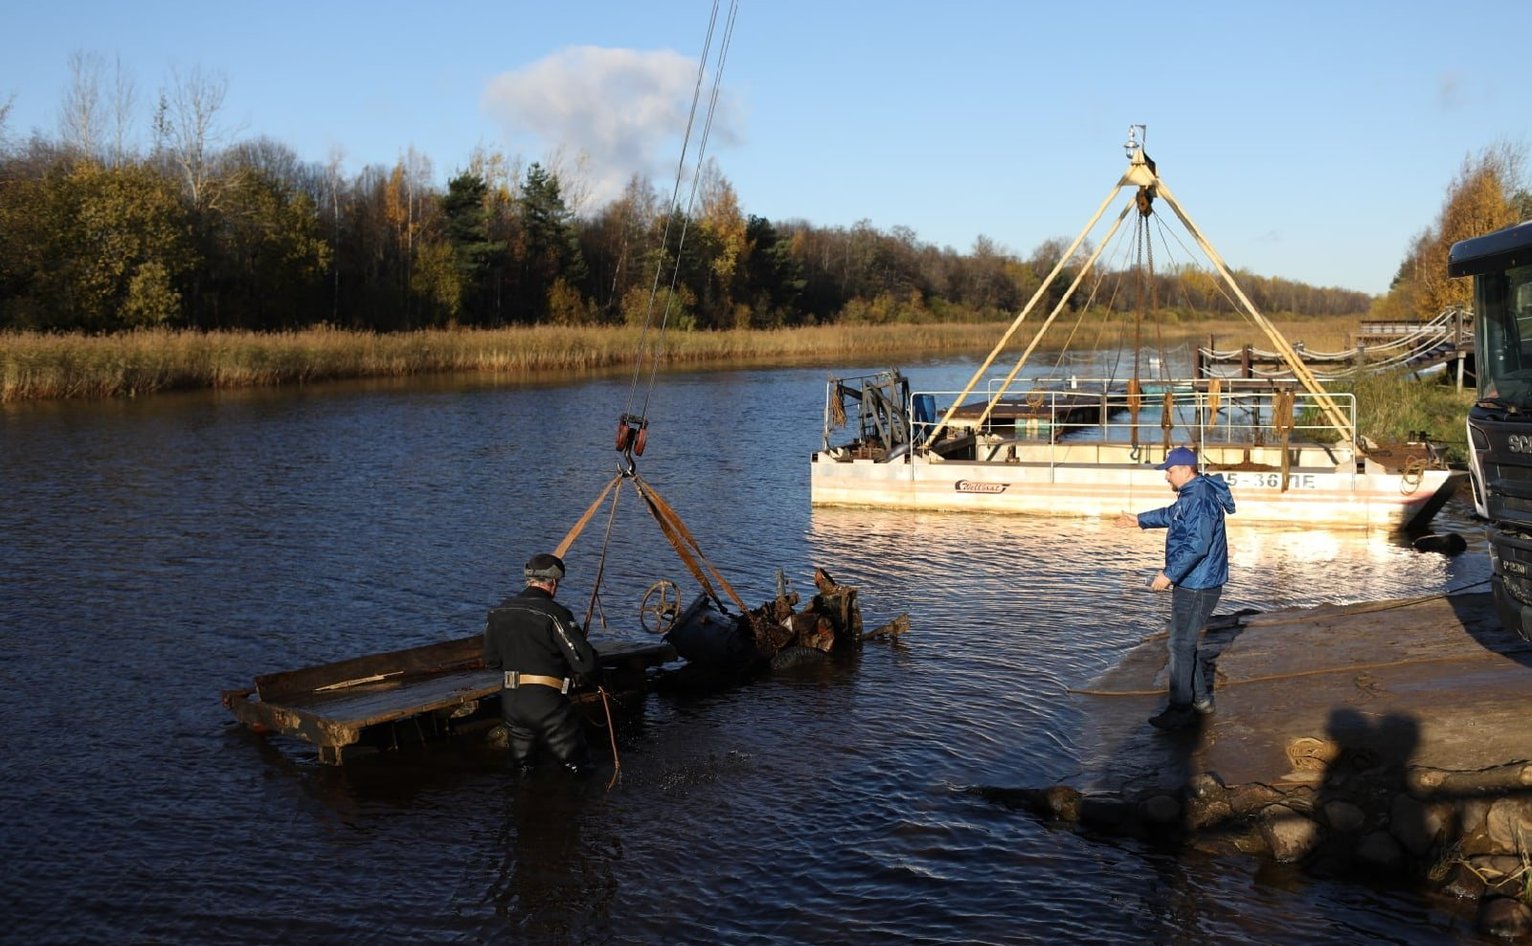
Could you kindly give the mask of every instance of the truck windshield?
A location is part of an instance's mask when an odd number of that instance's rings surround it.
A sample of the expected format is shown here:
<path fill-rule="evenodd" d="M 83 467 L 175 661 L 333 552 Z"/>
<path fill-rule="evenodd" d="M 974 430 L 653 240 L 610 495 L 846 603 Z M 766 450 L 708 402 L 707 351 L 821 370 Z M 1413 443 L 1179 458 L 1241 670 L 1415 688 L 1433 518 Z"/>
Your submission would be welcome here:
<path fill-rule="evenodd" d="M 1478 322 L 1476 331 L 1478 390 L 1480 399 L 1491 399 L 1532 411 L 1532 266 L 1511 268 L 1499 273 L 1480 274 L 1475 280 L 1475 309 Z"/>

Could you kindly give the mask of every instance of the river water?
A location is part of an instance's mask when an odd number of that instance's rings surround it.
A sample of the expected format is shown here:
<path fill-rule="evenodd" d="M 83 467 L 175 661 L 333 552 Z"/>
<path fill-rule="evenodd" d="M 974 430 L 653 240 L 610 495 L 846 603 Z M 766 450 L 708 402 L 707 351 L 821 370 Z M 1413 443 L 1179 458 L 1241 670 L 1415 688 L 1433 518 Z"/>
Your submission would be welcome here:
<path fill-rule="evenodd" d="M 1132 592 L 1158 565 L 1161 539 L 1095 522 L 810 509 L 807 458 L 818 442 L 825 368 L 662 374 L 640 472 L 680 512 L 713 562 L 752 606 L 772 597 L 777 568 L 807 595 L 814 565 L 859 588 L 868 627 L 908 611 L 913 628 L 900 645 L 870 643 L 856 662 L 779 675 L 707 697 L 650 696 L 640 721 L 622 734 L 620 784 L 569 782 L 553 771 L 517 782 L 498 753 L 477 744 L 410 748 L 342 770 L 319 766 L 307 744 L 246 733 L 219 704 L 219 690 L 248 686 L 253 675 L 475 633 L 487 607 L 518 587 L 522 561 L 555 545 L 616 469 L 611 435 L 630 390 L 627 377 L 538 385 L 497 384 L 487 377 L 0 407 L 0 747 L 5 769 L 0 828 L 0 941 L 22 944 L 127 943 L 1477 943 L 1472 927 L 1419 891 L 1310 877 L 1298 870 L 1082 837 L 983 801 L 970 788 L 1049 785 L 1080 770 L 1082 713 L 1071 696 L 1164 622 L 1163 599 Z M 1447 559 L 1377 534 L 1249 530 L 1231 519 L 1232 577 L 1221 611 L 1383 598 L 1474 586 L 1489 576 L 1484 540 L 1456 500 L 1438 523 L 1469 538 L 1469 552 Z M 614 524 L 594 637 L 639 638 L 638 599 L 656 577 L 694 586 L 629 491 Z M 562 598 L 583 617 L 605 523 L 598 519 L 571 553 Z M 943 362 L 910 367 L 917 388 L 956 388 L 971 366 Z"/>

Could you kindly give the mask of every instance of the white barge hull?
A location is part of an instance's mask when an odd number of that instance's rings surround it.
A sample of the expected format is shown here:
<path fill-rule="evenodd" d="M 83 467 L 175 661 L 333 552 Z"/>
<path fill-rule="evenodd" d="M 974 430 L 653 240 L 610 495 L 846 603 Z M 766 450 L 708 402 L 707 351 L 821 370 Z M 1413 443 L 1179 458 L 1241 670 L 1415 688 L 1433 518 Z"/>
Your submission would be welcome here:
<path fill-rule="evenodd" d="M 995 463 L 915 457 L 886 462 L 858 459 L 837 459 L 822 451 L 812 456 L 811 503 L 819 505 L 962 511 L 1059 516 L 1101 517 L 1169 505 L 1174 498 L 1162 472 L 1149 465 Z M 1290 525 L 1307 523 L 1332 527 L 1399 529 L 1427 522 L 1460 486 L 1467 474 L 1450 470 L 1427 470 L 1411 475 L 1295 469 L 1288 473 L 1284 490 L 1281 472 L 1214 472 L 1228 482 L 1238 507 L 1235 515 L 1240 522 Z"/>

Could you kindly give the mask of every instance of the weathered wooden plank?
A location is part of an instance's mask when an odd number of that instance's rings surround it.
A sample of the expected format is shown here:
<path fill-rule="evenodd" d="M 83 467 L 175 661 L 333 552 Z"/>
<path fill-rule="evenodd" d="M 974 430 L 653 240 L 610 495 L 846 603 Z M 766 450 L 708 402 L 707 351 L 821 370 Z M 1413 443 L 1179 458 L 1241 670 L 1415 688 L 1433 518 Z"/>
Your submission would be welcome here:
<path fill-rule="evenodd" d="M 263 701 L 280 703 L 304 698 L 305 694 L 404 679 L 427 674 L 482 668 L 482 636 L 477 634 L 465 638 L 381 653 L 255 677 L 256 691 Z M 641 660 L 650 666 L 676 659 L 673 648 L 662 642 L 606 641 L 593 644 L 603 665 L 612 666 L 633 660 Z"/>
<path fill-rule="evenodd" d="M 339 688 L 364 682 L 482 665 L 482 635 L 475 635 L 439 643 L 413 647 L 255 677 L 256 692 L 263 701 L 278 702 L 291 695 L 319 690 L 324 687 Z"/>
<path fill-rule="evenodd" d="M 257 678 L 258 701 L 249 700 L 247 695 L 227 694 L 225 702 L 241 721 L 256 727 L 291 733 L 319 745 L 344 745 L 355 741 L 365 728 L 461 705 L 498 693 L 502 673 L 482 668 L 481 636 L 467 638 L 327 664 Z M 675 649 L 667 642 L 604 641 L 595 645 L 599 664 L 608 669 L 654 666 L 677 659 Z M 258 693 L 264 679 L 267 693 Z"/>
<path fill-rule="evenodd" d="M 338 725 L 360 728 L 454 706 L 499 692 L 501 673 L 480 669 L 448 672 L 389 682 L 359 685 L 340 691 L 315 692 L 292 698 L 284 705 L 291 710 L 324 718 Z"/>

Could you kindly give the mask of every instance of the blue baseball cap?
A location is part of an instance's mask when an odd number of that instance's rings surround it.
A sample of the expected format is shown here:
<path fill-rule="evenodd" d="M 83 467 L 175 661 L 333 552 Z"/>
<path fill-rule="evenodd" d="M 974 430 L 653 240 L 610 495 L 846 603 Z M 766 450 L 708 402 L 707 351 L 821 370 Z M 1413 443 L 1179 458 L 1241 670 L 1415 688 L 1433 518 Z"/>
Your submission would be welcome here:
<path fill-rule="evenodd" d="M 1197 457 L 1194 451 L 1186 447 L 1174 447 L 1166 456 L 1164 462 L 1156 465 L 1154 469 L 1165 470 L 1173 466 L 1187 466 L 1196 468 L 1198 464 Z"/>

